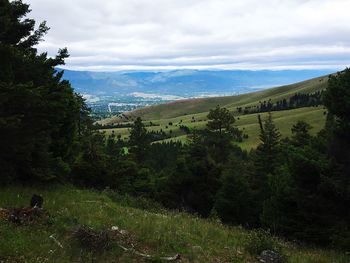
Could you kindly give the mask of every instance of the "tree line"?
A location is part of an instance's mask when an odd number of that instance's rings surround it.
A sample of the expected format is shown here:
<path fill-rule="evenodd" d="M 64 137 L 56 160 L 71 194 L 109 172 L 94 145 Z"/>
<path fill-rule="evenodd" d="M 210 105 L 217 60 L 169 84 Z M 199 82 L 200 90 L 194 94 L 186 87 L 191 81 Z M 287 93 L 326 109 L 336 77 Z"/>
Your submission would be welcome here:
<path fill-rule="evenodd" d="M 261 227 L 290 239 L 296 239 L 322 245 L 332 245 L 338 248 L 348 248 L 350 244 L 350 135 L 350 68 L 329 77 L 327 90 L 322 94 L 322 102 L 328 110 L 326 125 L 315 137 L 310 134 L 310 124 L 300 121 L 293 125 L 291 138 L 282 138 L 273 121 L 273 116 L 270 112 L 266 119 L 258 118 L 260 133 L 260 143 L 256 149 L 249 152 L 243 150 L 234 142 L 242 140 L 242 132 L 235 125 L 235 118 L 229 110 L 219 106 L 209 111 L 206 129 L 194 131 L 190 134 L 190 142 L 184 145 L 178 142 L 151 143 L 152 139 L 141 119 L 137 118 L 132 125 L 129 138 L 126 143 L 112 133 L 109 137 L 94 129 L 88 108 L 80 95 L 75 93 L 69 82 L 62 80 L 62 72 L 56 72 L 55 67 L 63 64 L 68 55 L 67 49 L 60 50 L 55 58 L 49 58 L 46 53 L 39 54 L 35 46 L 49 29 L 44 22 L 35 30 L 35 21 L 26 17 L 30 7 L 20 1 L 0 0 L 0 163 L 2 184 L 38 184 L 71 183 L 81 187 L 101 189 L 108 187 L 120 193 L 155 200 L 167 208 L 190 212 L 203 217 L 217 217 L 224 223 L 252 228 Z"/>
<path fill-rule="evenodd" d="M 237 107 L 236 109 L 238 113 L 243 114 L 247 114 L 267 112 L 293 109 L 305 107 L 316 107 L 322 104 L 322 97 L 323 91 L 318 91 L 313 93 L 297 93 L 292 96 L 288 99 L 284 99 L 274 102 L 270 99 L 266 101 L 259 101 L 259 105 L 253 106 Z"/>

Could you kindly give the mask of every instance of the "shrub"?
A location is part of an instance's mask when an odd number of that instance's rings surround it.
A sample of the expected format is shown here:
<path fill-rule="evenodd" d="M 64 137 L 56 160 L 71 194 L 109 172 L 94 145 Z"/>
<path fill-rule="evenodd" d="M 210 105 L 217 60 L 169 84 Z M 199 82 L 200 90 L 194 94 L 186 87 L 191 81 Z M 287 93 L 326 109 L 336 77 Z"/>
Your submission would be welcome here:
<path fill-rule="evenodd" d="M 272 250 L 280 253 L 281 251 L 281 246 L 278 242 L 276 238 L 272 236 L 270 232 L 262 229 L 258 229 L 250 232 L 247 236 L 245 241 L 244 242 L 244 249 L 252 255 L 259 255 L 262 251 L 267 250 Z"/>

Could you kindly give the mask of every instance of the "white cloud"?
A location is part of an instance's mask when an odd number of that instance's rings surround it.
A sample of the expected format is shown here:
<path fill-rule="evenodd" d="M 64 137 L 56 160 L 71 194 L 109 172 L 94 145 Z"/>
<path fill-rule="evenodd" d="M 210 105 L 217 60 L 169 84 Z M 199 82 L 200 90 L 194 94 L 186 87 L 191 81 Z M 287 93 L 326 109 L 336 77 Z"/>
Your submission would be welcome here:
<path fill-rule="evenodd" d="M 38 21 L 47 20 L 51 30 L 39 47 L 41 51 L 48 51 L 50 55 L 54 55 L 58 48 L 68 46 L 71 56 L 67 61 L 67 67 L 73 69 L 106 70 L 137 69 L 204 68 L 341 68 L 350 64 L 350 17 L 347 12 L 350 8 L 350 0 L 178 0 L 62 0 L 58 1 L 48 0 L 27 0 L 33 10 L 30 16 Z"/>

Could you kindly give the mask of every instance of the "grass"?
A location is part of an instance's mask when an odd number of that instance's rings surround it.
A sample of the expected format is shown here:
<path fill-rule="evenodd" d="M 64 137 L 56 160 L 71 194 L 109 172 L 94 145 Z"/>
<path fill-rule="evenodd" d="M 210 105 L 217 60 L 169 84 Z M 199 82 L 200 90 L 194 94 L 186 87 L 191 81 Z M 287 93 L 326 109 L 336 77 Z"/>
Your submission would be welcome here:
<path fill-rule="evenodd" d="M 40 189 L 39 188 L 17 187 L 0 188 L 0 207 L 19 207 L 27 205 L 33 192 L 42 195 L 45 201 L 44 205 L 50 217 L 36 224 L 18 226 L 0 219 L 0 261 L 13 262 L 82 262 L 82 248 L 78 246 L 72 237 L 72 233 L 81 225 L 89 226 L 96 230 L 109 229 L 113 226 L 117 226 L 128 231 L 134 238 L 136 249 L 158 256 L 165 255 L 181 254 L 184 262 L 253 262 L 256 255 L 248 253 L 252 241 L 256 242 L 252 233 L 239 227 L 231 227 L 225 226 L 215 221 L 205 220 L 183 213 L 168 212 L 163 210 L 151 213 L 144 210 L 129 207 L 122 203 L 114 201 L 113 196 L 108 192 L 99 192 L 87 190 L 80 190 L 73 187 L 63 186 Z M 297 247 L 292 244 L 277 239 L 273 239 L 287 257 L 291 263 L 327 263 L 331 262 L 338 263 L 350 262 L 349 256 L 337 251 Z M 115 246 L 110 250 L 95 256 L 95 262 L 142 262 L 141 257 L 126 253 Z M 49 236 L 53 235 L 64 247 L 60 248 Z"/>
<path fill-rule="evenodd" d="M 307 122 L 312 126 L 311 133 L 315 135 L 318 132 L 323 128 L 326 119 L 325 110 L 322 106 L 317 107 L 311 107 L 295 109 L 292 110 L 278 111 L 272 113 L 273 119 L 276 125 L 279 129 L 282 135 L 286 137 L 291 135 L 291 127 L 299 120 L 303 120 Z M 162 130 L 169 134 L 172 129 L 171 138 L 162 141 L 179 141 L 185 143 L 187 142 L 187 137 L 179 128 L 180 125 L 185 125 L 191 128 L 202 129 L 205 127 L 207 122 L 205 114 L 198 114 L 194 115 L 196 122 L 192 122 L 192 116 L 186 116 L 185 118 L 179 117 L 170 119 L 152 120 L 152 122 L 161 125 L 159 126 L 147 127 L 147 131 L 158 131 Z M 249 137 L 239 144 L 244 149 L 249 150 L 257 146 L 259 142 L 259 127 L 257 114 L 248 114 L 246 115 L 241 115 L 236 117 L 236 126 L 245 132 Z M 110 129 L 104 130 L 108 136 L 113 130 L 116 135 L 120 134 L 125 140 L 129 135 L 129 128 L 119 128 L 115 129 Z M 263 120 L 267 113 L 261 113 Z M 168 125 L 170 121 L 174 124 L 172 126 Z"/>

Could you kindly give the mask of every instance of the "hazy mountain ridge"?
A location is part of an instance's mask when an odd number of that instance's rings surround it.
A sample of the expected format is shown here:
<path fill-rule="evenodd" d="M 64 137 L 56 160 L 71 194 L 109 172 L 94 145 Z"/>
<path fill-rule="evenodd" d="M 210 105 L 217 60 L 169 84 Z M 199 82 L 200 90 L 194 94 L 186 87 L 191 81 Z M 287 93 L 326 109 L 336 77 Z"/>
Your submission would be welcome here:
<path fill-rule="evenodd" d="M 265 88 L 293 83 L 323 75 L 332 73 L 332 70 L 281 70 L 277 71 L 267 70 L 259 70 L 255 71 L 245 70 L 181 70 L 154 72 L 149 71 L 141 72 L 102 72 L 78 71 L 64 70 L 64 78 L 70 81 L 76 91 L 83 94 L 104 95 L 124 95 L 136 92 L 152 93 L 192 97 L 201 95 L 217 93 L 226 94 L 236 94 L 245 93 Z"/>

